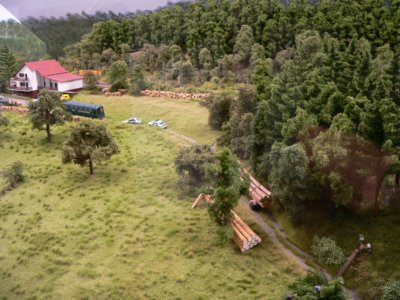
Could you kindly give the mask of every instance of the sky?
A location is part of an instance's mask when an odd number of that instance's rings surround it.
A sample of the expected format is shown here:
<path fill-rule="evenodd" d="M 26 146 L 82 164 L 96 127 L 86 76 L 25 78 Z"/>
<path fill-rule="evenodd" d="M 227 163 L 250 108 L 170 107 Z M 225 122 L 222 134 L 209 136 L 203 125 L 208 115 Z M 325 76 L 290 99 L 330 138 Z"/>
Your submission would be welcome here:
<path fill-rule="evenodd" d="M 169 2 L 177 2 L 177 0 L 97 0 L 0 0 L 0 20 L 8 18 L 2 9 L 1 5 L 10 11 L 16 18 L 21 20 L 30 16 L 38 17 L 43 16 L 48 17 L 53 16 L 57 17 L 66 15 L 68 13 L 80 13 L 84 11 L 89 14 L 99 11 L 103 11 L 107 12 L 111 10 L 116 13 L 120 12 L 124 13 L 125 12 L 140 10 L 152 10 L 165 5 Z"/>
<path fill-rule="evenodd" d="M 0 21 L 4 20 L 13 19 L 19 22 L 20 21 L 3 6 L 0 3 Z"/>

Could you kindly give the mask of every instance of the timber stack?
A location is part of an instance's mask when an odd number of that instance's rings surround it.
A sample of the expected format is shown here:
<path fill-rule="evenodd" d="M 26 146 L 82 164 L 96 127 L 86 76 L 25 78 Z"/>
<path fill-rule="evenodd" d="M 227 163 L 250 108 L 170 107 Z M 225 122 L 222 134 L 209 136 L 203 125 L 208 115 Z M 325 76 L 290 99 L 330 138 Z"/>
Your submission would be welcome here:
<path fill-rule="evenodd" d="M 14 106 L 0 106 L 0 111 L 15 112 L 15 113 L 28 114 L 29 110 L 28 109 Z"/>
<path fill-rule="evenodd" d="M 169 91 L 164 91 L 148 90 L 144 90 L 140 92 L 142 96 L 156 97 L 160 97 L 178 99 L 205 99 L 209 97 L 211 95 L 208 93 L 180 93 Z"/>
<path fill-rule="evenodd" d="M 255 233 L 251 229 L 236 213 L 232 211 L 233 215 L 233 219 L 231 225 L 234 232 L 233 239 L 234 241 L 240 249 L 242 253 L 252 248 L 261 242 L 261 238 Z"/>

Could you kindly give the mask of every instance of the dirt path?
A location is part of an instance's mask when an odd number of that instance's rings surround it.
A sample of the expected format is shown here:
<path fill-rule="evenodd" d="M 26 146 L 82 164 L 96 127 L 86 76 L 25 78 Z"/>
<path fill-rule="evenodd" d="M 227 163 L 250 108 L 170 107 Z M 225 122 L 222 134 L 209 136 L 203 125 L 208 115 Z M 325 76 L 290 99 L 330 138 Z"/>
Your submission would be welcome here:
<path fill-rule="evenodd" d="M 276 229 L 271 227 L 268 223 L 264 221 L 262 217 L 256 212 L 250 209 L 248 205 L 248 199 L 243 196 L 240 200 L 240 205 L 246 209 L 250 213 L 254 220 L 261 228 L 271 239 L 275 243 L 280 247 L 282 252 L 286 254 L 289 257 L 293 259 L 300 265 L 303 270 L 308 270 L 310 267 L 302 256 L 308 259 L 312 259 L 312 257 L 294 245 L 290 243 L 286 238 L 284 243 L 280 240 L 277 235 Z M 332 276 L 326 271 L 316 265 L 311 267 L 317 269 L 323 273 L 328 279 L 332 279 Z M 293 250 L 302 255 L 300 256 L 294 253 Z"/>
<path fill-rule="evenodd" d="M 187 143 L 192 144 L 197 144 L 197 141 L 193 139 L 192 138 L 182 134 L 176 132 L 169 129 L 165 130 L 171 135 L 180 139 Z"/>
<path fill-rule="evenodd" d="M 301 268 L 306 271 L 312 268 L 317 270 L 324 274 L 328 280 L 332 280 L 332 275 L 325 270 L 314 262 L 314 258 L 310 255 L 299 248 L 288 240 L 286 235 L 277 222 L 271 218 L 270 219 L 273 227 L 265 221 L 260 215 L 260 214 L 250 209 L 248 202 L 249 200 L 245 197 L 240 198 L 240 205 L 248 211 L 255 221 L 261 228 L 270 238 L 281 250 L 286 255 L 296 261 Z M 361 300 L 356 291 L 346 288 L 351 300 Z M 280 240 L 277 235 L 278 233 L 281 237 Z M 281 238 L 285 240 L 282 242 Z"/>
<path fill-rule="evenodd" d="M 283 253 L 294 260 L 302 269 L 306 271 L 312 268 L 317 270 L 324 274 L 328 280 L 332 280 L 332 275 L 315 263 L 313 257 L 299 248 L 288 240 L 285 232 L 283 231 L 278 223 L 270 217 L 269 218 L 272 226 L 266 222 L 264 220 L 260 215 L 260 214 L 250 209 L 248 203 L 249 200 L 245 197 L 241 197 L 240 202 L 241 206 L 248 210 L 253 219 L 270 238 L 280 249 Z M 168 129 L 167 132 L 173 136 L 191 144 L 197 144 L 197 141 L 189 137 L 184 135 Z M 350 289 L 346 289 L 349 294 L 351 300 L 361 300 L 356 291 Z M 281 239 L 277 237 L 279 233 Z M 282 238 L 284 242 L 281 241 Z"/>

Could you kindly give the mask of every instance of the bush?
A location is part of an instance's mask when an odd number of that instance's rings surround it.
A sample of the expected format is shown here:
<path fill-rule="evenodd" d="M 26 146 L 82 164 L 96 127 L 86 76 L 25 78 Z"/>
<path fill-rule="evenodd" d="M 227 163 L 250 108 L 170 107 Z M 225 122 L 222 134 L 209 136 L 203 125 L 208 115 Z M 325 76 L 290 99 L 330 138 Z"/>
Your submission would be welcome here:
<path fill-rule="evenodd" d="M 313 254 L 317 256 L 320 262 L 327 265 L 342 265 L 346 260 L 345 256 L 342 249 L 338 246 L 337 246 L 335 241 L 327 237 L 322 237 L 321 240 L 318 236 L 314 236 L 314 241 L 312 247 Z"/>
<path fill-rule="evenodd" d="M 346 300 L 347 298 L 345 292 L 343 288 L 343 282 L 342 277 L 331 281 L 327 281 L 325 277 L 320 273 L 313 270 L 309 270 L 306 276 L 302 277 L 298 277 L 290 286 L 289 284 L 290 294 L 296 294 L 294 299 L 299 300 L 323 299 L 326 300 Z M 315 288 L 317 285 L 321 287 L 320 293 L 317 292 Z"/>
<path fill-rule="evenodd" d="M 233 100 L 231 95 L 226 94 L 219 95 L 213 96 L 209 99 L 209 125 L 214 129 L 220 130 L 225 123 L 229 121 L 231 104 Z"/>
<path fill-rule="evenodd" d="M 214 155 L 209 145 L 196 145 L 184 148 L 179 152 L 177 157 L 175 161 L 175 166 L 177 174 L 181 176 L 178 182 L 178 187 L 183 190 L 195 190 L 195 192 L 203 192 L 198 190 L 203 184 L 205 180 L 206 173 L 205 169 L 206 165 L 215 161 Z"/>
<path fill-rule="evenodd" d="M 396 300 L 400 299 L 400 281 L 392 281 L 385 284 L 385 285 L 382 289 L 382 300 Z"/>
<path fill-rule="evenodd" d="M 4 175 L 4 177 L 9 185 L 12 187 L 15 187 L 15 185 L 25 180 L 25 178 L 23 174 L 23 166 L 22 162 L 18 161 L 16 162 L 15 162 L 5 170 Z"/>

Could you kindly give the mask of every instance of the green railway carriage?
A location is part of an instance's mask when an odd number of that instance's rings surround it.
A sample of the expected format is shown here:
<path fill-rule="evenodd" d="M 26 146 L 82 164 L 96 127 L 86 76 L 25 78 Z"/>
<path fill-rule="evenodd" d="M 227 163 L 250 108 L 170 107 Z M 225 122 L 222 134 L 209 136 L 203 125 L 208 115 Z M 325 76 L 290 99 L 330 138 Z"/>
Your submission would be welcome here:
<path fill-rule="evenodd" d="M 98 119 L 102 119 L 105 118 L 105 115 L 103 106 L 98 104 L 90 104 L 82 103 L 74 101 L 65 101 L 64 104 L 68 112 L 74 115 L 92 118 Z"/>

